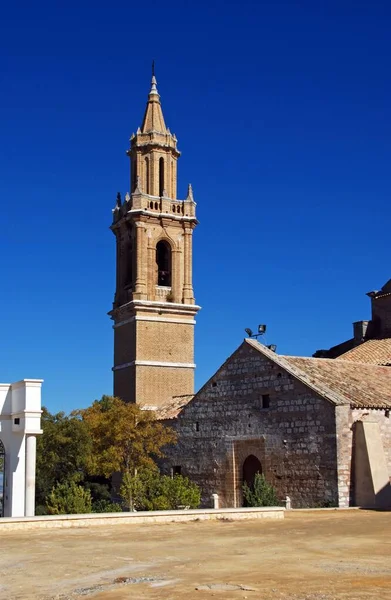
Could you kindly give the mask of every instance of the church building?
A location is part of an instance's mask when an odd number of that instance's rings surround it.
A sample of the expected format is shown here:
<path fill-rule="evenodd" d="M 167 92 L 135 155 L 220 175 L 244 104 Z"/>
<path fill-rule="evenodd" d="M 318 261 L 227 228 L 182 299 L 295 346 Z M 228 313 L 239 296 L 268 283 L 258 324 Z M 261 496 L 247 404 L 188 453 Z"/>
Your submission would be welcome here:
<path fill-rule="evenodd" d="M 221 507 L 241 506 L 243 502 L 242 484 L 252 485 L 256 472 L 261 472 L 276 489 L 281 500 L 289 495 L 293 507 L 318 506 L 391 506 L 390 478 L 391 474 L 391 282 L 369 295 L 372 302 L 372 320 L 354 323 L 354 337 L 341 345 L 312 357 L 281 356 L 253 339 L 247 338 L 194 396 L 194 333 L 195 317 L 200 307 L 196 305 L 192 285 L 192 233 L 197 224 L 195 203 L 190 185 L 185 200 L 177 199 L 177 161 L 180 155 L 176 137 L 165 124 L 154 75 L 142 124 L 131 137 L 128 153 L 131 168 L 130 189 L 124 200 L 118 195 L 111 228 L 116 238 L 116 291 L 111 316 L 114 323 L 114 394 L 124 400 L 154 409 L 158 418 L 174 428 L 178 435 L 178 443 L 168 449 L 161 470 L 188 476 L 202 487 L 203 506 L 211 506 L 211 495 L 217 493 Z"/>
<path fill-rule="evenodd" d="M 116 238 L 116 291 L 112 310 L 109 314 L 114 322 L 114 396 L 146 406 L 156 407 L 176 396 L 192 395 L 194 391 L 194 333 L 195 317 L 200 307 L 195 304 L 192 282 L 192 233 L 197 224 L 195 202 L 190 184 L 184 201 L 177 198 L 177 162 L 180 155 L 176 137 L 165 124 L 155 76 L 153 75 L 143 120 L 136 133 L 131 136 L 128 154 L 130 161 L 130 193 L 126 195 L 123 203 L 118 195 L 111 228 Z"/>

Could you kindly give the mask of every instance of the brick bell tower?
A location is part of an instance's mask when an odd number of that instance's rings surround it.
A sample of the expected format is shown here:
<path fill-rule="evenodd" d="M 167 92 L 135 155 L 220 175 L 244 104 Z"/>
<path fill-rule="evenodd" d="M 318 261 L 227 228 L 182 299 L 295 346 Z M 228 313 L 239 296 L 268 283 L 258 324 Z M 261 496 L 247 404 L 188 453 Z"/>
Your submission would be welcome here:
<path fill-rule="evenodd" d="M 109 314 L 114 322 L 114 395 L 126 401 L 157 407 L 177 395 L 193 394 L 194 390 L 194 334 L 195 316 L 200 307 L 195 305 L 192 283 L 192 234 L 197 223 L 192 188 L 189 184 L 186 200 L 177 200 L 177 160 L 180 156 L 175 135 L 166 127 L 154 74 L 141 127 L 131 137 L 128 153 L 131 168 L 130 195 L 126 194 L 124 203 L 118 194 L 111 227 L 116 239 L 116 291 L 112 310 Z"/>

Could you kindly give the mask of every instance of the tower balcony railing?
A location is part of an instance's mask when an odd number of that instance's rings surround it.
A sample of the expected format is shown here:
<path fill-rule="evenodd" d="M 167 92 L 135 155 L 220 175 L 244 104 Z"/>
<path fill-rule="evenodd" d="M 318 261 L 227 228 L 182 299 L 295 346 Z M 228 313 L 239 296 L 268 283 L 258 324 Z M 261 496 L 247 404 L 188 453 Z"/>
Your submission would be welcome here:
<path fill-rule="evenodd" d="M 155 301 L 161 301 L 166 302 L 171 296 L 172 291 L 170 286 L 162 286 L 156 285 L 155 288 Z"/>
<path fill-rule="evenodd" d="M 170 215 L 190 217 L 195 217 L 195 204 L 193 201 L 173 199 L 163 196 L 161 197 L 149 195 L 150 194 L 141 193 L 136 195 L 132 193 L 132 204 L 131 206 L 132 210 L 145 210 L 149 212 Z"/>
<path fill-rule="evenodd" d="M 161 197 L 150 197 L 147 201 L 146 208 L 147 210 L 155 212 L 171 213 L 179 215 L 184 215 L 184 205 L 183 201 L 177 200 L 173 200 L 169 198 Z"/>

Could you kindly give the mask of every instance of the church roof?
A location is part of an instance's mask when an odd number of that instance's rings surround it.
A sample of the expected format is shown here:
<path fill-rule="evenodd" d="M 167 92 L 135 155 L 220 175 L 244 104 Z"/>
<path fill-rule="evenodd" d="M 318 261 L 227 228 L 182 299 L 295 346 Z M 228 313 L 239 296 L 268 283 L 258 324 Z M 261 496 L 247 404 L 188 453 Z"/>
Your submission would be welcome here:
<path fill-rule="evenodd" d="M 255 340 L 247 339 L 244 342 L 249 344 L 288 372 L 293 376 L 325 398 L 336 405 L 348 404 L 355 408 L 391 408 L 391 368 L 377 365 L 343 360 L 287 356 L 277 355 Z"/>
<path fill-rule="evenodd" d="M 176 418 L 182 409 L 191 401 L 195 394 L 187 395 L 175 396 L 169 401 L 159 406 L 153 406 L 144 407 L 154 411 L 158 420 L 168 420 Z"/>
<path fill-rule="evenodd" d="M 372 339 L 367 341 L 339 356 L 336 360 L 350 361 L 376 365 L 391 365 L 391 338 L 386 338 L 384 339 Z"/>
<path fill-rule="evenodd" d="M 349 405 L 353 408 L 391 409 L 391 367 L 365 363 L 351 360 L 316 358 L 279 355 L 269 349 L 254 339 L 245 339 L 242 345 L 247 344 L 262 354 L 287 372 L 292 376 L 324 398 L 335 405 Z M 160 420 L 176 419 L 181 411 L 198 394 L 175 397 L 170 401 L 158 407 L 147 407 L 156 411 L 156 417 Z M 217 373 L 230 362 L 231 356 L 218 371 Z M 208 386 L 209 382 L 215 378 L 216 374 L 204 386 Z M 366 346 L 367 342 L 356 349 Z"/>

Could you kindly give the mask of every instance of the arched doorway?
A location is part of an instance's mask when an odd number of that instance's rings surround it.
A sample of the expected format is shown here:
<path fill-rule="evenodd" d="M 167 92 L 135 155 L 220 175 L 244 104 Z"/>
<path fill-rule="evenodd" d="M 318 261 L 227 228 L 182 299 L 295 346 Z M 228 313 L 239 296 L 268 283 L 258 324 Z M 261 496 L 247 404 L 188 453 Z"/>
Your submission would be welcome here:
<path fill-rule="evenodd" d="M 4 517 L 4 497 L 5 477 L 5 449 L 3 444 L 0 439 L 0 517 Z"/>
<path fill-rule="evenodd" d="M 253 455 L 249 455 L 245 460 L 243 464 L 243 483 L 247 483 L 248 487 L 252 488 L 254 484 L 255 476 L 258 473 L 262 474 L 262 467 L 261 463 L 257 457 Z"/>

